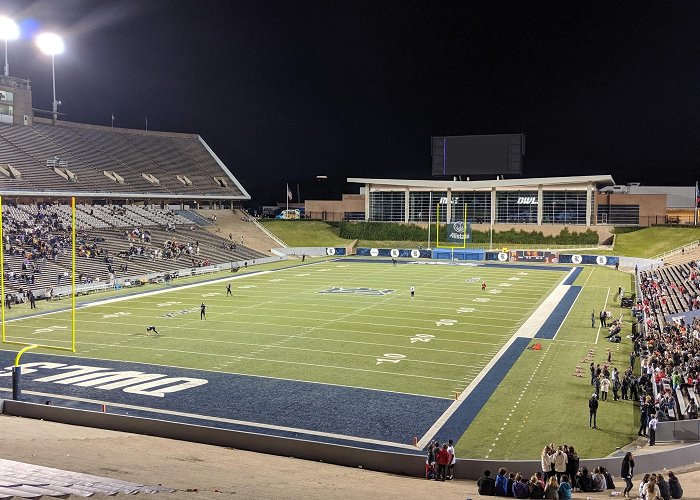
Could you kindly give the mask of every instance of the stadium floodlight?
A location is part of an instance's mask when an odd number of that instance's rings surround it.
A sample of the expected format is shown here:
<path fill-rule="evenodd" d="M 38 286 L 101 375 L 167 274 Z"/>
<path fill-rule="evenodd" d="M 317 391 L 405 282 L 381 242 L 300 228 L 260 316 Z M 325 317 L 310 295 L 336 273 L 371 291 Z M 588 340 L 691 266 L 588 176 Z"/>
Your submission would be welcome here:
<path fill-rule="evenodd" d="M 52 106 L 52 119 L 54 126 L 57 119 L 57 109 L 60 102 L 56 98 L 55 73 L 55 55 L 60 54 L 64 51 L 64 43 L 61 37 L 53 33 L 42 33 L 36 37 L 36 42 L 40 50 L 46 54 L 51 56 L 52 64 L 53 103 Z"/>
<path fill-rule="evenodd" d="M 4 75 L 9 76 L 8 47 L 8 40 L 15 40 L 19 38 L 20 32 L 18 25 L 11 19 L 5 16 L 0 16 L 0 38 L 5 41 L 5 58 Z"/>

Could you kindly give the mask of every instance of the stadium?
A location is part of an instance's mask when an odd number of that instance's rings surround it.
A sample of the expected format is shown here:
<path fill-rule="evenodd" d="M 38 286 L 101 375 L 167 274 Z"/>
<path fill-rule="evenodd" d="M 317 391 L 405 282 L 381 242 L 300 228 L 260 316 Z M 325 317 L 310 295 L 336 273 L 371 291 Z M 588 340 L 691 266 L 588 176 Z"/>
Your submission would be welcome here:
<path fill-rule="evenodd" d="M 626 452 L 635 451 L 637 474 L 693 465 L 700 449 L 698 334 L 700 327 L 700 248 L 697 187 L 616 186 L 613 174 L 524 178 L 502 167 L 515 178 L 493 180 L 346 178 L 361 193 L 334 200 L 306 200 L 305 212 L 312 220 L 259 220 L 246 209 L 252 196 L 201 135 L 103 126 L 59 119 L 55 104 L 51 118 L 36 116 L 29 79 L 0 76 L 0 165 L 2 330 L 0 407 L 4 416 L 147 435 L 422 478 L 437 472 L 425 460 L 434 443 L 454 442 L 454 479 L 475 480 L 487 469 L 547 473 L 540 456 L 546 444 L 569 445 L 580 467 L 616 469 Z M 29 464 L 0 464 L 0 498 L 129 493 L 172 493 L 167 483 L 150 486 L 118 478 L 95 480 L 65 474 L 51 477 Z M 354 227 L 377 223 L 391 237 L 328 236 L 328 220 Z M 625 252 L 625 237 L 647 240 L 648 252 Z M 539 241 L 509 241 L 500 233 L 532 231 Z M 662 413 L 654 432 L 658 446 L 638 434 Z M 600 400 L 596 426 L 591 424 L 590 399 Z M 548 238 L 571 234 L 566 242 Z"/>

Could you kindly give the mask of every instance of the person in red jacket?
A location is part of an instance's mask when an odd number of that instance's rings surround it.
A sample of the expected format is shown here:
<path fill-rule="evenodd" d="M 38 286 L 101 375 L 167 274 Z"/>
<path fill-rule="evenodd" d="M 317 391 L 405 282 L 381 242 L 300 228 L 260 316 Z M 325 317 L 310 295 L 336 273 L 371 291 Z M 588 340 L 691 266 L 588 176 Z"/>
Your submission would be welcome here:
<path fill-rule="evenodd" d="M 446 470 L 448 465 L 450 461 L 450 454 L 448 451 L 448 444 L 443 444 L 441 449 L 437 452 L 436 461 L 438 465 L 438 473 L 435 480 L 445 481 L 446 475 Z"/>

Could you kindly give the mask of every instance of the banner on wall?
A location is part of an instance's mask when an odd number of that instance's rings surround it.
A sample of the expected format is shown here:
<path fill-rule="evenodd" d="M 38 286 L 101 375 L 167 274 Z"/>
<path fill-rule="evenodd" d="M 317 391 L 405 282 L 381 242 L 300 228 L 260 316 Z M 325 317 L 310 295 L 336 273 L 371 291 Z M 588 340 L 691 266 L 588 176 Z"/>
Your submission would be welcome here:
<path fill-rule="evenodd" d="M 346 255 L 346 251 L 345 247 L 328 247 L 326 250 L 326 254 L 329 256 L 342 256 Z"/>
<path fill-rule="evenodd" d="M 665 315 L 664 318 L 666 322 L 673 322 L 678 320 L 683 319 L 686 325 L 691 325 L 696 318 L 700 318 L 700 310 L 695 309 L 697 310 L 693 310 L 685 312 L 680 312 L 676 314 Z"/>
<path fill-rule="evenodd" d="M 570 263 L 575 265 L 584 264 L 591 265 L 612 266 L 619 265 L 619 256 L 613 256 L 573 254 L 560 254 L 560 263 Z"/>
<path fill-rule="evenodd" d="M 456 221 L 451 223 L 447 224 L 447 241 L 453 243 L 458 243 L 463 245 L 472 241 L 472 232 L 471 223 L 466 224 L 461 221 Z"/>
<path fill-rule="evenodd" d="M 402 258 L 431 258 L 431 251 L 422 249 L 395 249 L 363 248 L 358 248 L 356 251 L 356 255 L 361 256 L 381 257 Z"/>
<path fill-rule="evenodd" d="M 558 252 L 531 250 L 511 250 L 509 253 L 509 260 L 514 262 L 518 261 L 527 262 L 559 263 L 559 256 Z"/>

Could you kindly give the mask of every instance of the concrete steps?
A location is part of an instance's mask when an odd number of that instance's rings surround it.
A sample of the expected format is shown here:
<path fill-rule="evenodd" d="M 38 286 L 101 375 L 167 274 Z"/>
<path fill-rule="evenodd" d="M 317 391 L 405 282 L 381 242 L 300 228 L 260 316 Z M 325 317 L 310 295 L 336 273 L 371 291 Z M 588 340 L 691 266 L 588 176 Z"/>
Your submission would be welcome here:
<path fill-rule="evenodd" d="M 238 245 L 241 245 L 241 237 L 243 237 L 243 244 L 247 247 L 270 256 L 270 249 L 279 247 L 280 245 L 257 227 L 253 222 L 246 221 L 251 218 L 244 211 L 237 209 L 232 211 L 224 209 L 220 210 L 200 209 L 194 212 L 210 220 L 215 216 L 217 220 L 212 225 L 202 228 L 220 237 L 228 239 L 230 234 L 232 241 Z"/>

